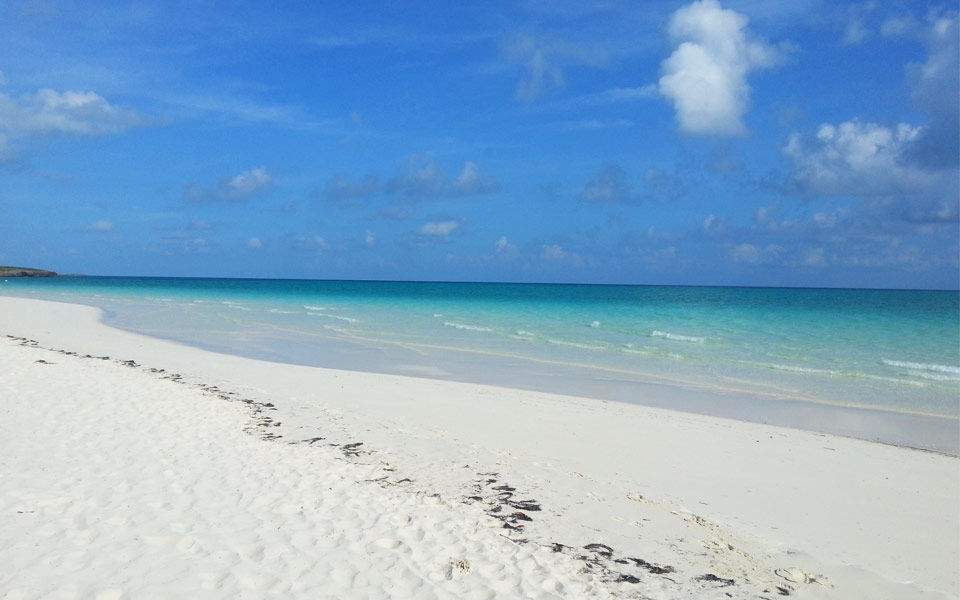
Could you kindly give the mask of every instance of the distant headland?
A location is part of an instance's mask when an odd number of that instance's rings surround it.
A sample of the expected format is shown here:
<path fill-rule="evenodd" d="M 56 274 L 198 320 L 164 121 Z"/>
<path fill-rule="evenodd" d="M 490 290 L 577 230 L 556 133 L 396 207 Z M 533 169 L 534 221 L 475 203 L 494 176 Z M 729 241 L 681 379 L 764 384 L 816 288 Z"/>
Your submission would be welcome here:
<path fill-rule="evenodd" d="M 31 268 L 4 266 L 0 266 L 0 277 L 54 277 L 58 275 L 56 272 L 46 270 Z"/>

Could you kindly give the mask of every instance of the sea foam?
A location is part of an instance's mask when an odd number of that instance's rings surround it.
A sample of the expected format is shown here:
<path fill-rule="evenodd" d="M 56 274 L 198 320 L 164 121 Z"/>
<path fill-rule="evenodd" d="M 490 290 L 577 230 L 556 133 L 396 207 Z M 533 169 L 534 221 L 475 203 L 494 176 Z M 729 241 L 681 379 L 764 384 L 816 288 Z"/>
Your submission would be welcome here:
<path fill-rule="evenodd" d="M 696 343 L 702 343 L 707 339 L 703 337 L 688 336 L 675 334 L 658 330 L 654 330 L 650 335 L 651 337 L 655 337 L 678 341 Z"/>
<path fill-rule="evenodd" d="M 960 376 L 960 367 L 945 365 L 902 361 L 883 359 L 882 362 L 887 366 L 910 369 L 918 371 L 931 371 L 950 374 Z"/>
<path fill-rule="evenodd" d="M 486 327 L 459 323 L 448 321 L 442 323 L 445 326 L 463 330 L 481 332 L 489 332 L 494 331 L 490 328 Z"/>
<path fill-rule="evenodd" d="M 602 346 L 573 342 L 548 338 L 546 341 L 551 344 L 595 351 L 601 351 L 607 349 L 603 346 Z"/>

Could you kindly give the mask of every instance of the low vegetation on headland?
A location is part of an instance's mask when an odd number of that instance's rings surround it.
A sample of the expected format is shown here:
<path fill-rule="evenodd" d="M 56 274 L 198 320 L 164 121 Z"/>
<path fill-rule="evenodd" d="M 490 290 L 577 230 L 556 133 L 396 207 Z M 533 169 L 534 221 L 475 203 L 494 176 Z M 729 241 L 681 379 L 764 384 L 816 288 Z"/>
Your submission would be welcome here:
<path fill-rule="evenodd" d="M 46 270 L 31 268 L 4 266 L 0 266 L 0 277 L 53 277 L 59 275 L 55 272 Z"/>

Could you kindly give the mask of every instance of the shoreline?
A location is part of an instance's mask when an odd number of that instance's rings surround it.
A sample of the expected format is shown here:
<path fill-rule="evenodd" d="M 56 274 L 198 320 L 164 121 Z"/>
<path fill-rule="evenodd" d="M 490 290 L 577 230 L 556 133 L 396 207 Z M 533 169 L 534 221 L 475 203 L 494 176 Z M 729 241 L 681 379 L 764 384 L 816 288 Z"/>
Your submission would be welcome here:
<path fill-rule="evenodd" d="M 166 328 L 154 329 L 134 322 L 114 322 L 117 315 L 108 318 L 109 310 L 88 298 L 84 305 L 106 311 L 103 320 L 107 326 L 208 351 L 285 364 L 425 378 L 536 391 L 601 399 L 841 436 L 960 456 L 960 417 L 956 414 L 955 400 L 944 398 L 941 412 L 888 405 L 869 405 L 856 396 L 822 395 L 818 389 L 788 372 L 777 382 L 758 382 L 733 372 L 699 373 L 695 370 L 665 372 L 598 364 L 583 364 L 561 354 L 552 358 L 504 353 L 486 349 L 443 345 L 429 340 L 405 341 L 364 337 L 361 333 L 339 332 L 306 339 L 273 339 L 268 332 L 253 328 L 249 333 L 257 343 L 232 343 L 228 336 L 207 336 L 176 329 L 177 322 L 167 322 Z M 887 392 L 909 400 L 912 391 L 887 384 Z"/>
<path fill-rule="evenodd" d="M 321 437 L 342 447 L 375 451 L 359 459 L 391 465 L 399 479 L 411 479 L 415 487 L 450 499 L 476 497 L 475 505 L 490 508 L 501 493 L 489 488 L 508 486 L 520 500 L 534 499 L 542 511 L 517 511 L 530 517 L 521 532 L 538 547 L 561 544 L 561 554 L 573 559 L 589 545 L 608 558 L 643 557 L 647 565 L 670 565 L 671 576 L 634 564 L 627 574 L 647 586 L 669 586 L 670 576 L 683 581 L 681 586 L 650 597 L 706 597 L 694 581 L 702 575 L 734 580 L 741 592 L 761 594 L 764 586 L 788 585 L 801 597 L 850 598 L 856 589 L 884 591 L 903 598 L 940 598 L 956 593 L 957 538 L 958 472 L 955 457 L 827 435 L 634 405 L 489 386 L 270 363 L 205 351 L 106 327 L 96 308 L 0 297 L 0 334 L 21 336 L 44 347 L 129 361 L 180 375 L 184 380 L 236 393 L 276 409 L 274 434 L 285 440 Z M 832 585 L 790 582 L 801 573 L 820 575 Z M 495 472 L 497 486 L 484 486 L 481 474 Z M 895 556 L 884 550 L 894 540 Z"/>

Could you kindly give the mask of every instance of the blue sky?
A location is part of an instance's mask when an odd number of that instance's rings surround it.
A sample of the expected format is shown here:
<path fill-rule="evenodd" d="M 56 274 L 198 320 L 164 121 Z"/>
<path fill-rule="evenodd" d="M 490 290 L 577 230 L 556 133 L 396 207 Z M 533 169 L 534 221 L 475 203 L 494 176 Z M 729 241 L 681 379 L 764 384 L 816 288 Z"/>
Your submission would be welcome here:
<path fill-rule="evenodd" d="M 798 1 L 584 2 L 549 1 L 456 3 L 394 2 L 13 2 L 0 8 L 0 263 L 102 275 L 142 275 L 685 284 L 956 288 L 958 283 L 958 21 L 955 3 Z"/>

